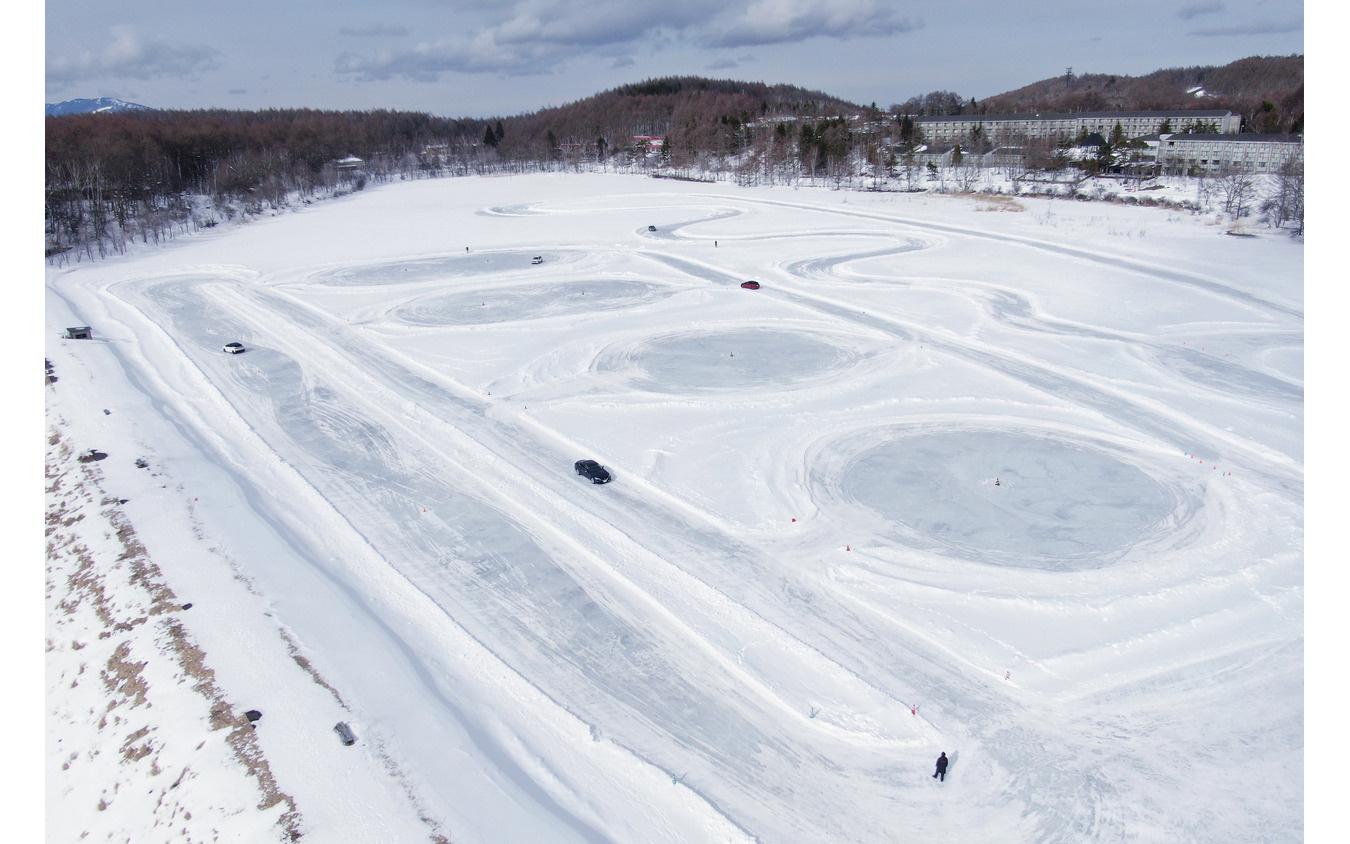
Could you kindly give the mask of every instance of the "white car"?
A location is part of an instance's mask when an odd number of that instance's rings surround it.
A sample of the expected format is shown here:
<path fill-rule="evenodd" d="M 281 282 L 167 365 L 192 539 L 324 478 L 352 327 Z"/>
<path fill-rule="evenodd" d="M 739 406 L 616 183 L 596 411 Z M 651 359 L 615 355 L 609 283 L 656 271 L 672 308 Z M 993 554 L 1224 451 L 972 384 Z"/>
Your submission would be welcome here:
<path fill-rule="evenodd" d="M 223 351 L 232 354 L 236 354 L 244 352 L 245 350 L 244 346 L 238 342 L 231 342 L 223 345 Z"/>

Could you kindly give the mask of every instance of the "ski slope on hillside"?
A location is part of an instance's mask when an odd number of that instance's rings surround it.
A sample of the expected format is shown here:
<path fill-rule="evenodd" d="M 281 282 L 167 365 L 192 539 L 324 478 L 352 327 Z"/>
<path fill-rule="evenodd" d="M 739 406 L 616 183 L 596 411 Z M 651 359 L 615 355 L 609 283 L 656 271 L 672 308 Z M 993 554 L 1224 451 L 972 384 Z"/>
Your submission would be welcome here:
<path fill-rule="evenodd" d="M 1303 250 L 1282 236 L 1228 237 L 1208 219 L 1158 210 L 1023 199 L 1019 212 L 962 198 L 676 184 L 630 177 L 542 175 L 403 183 L 131 257 L 48 272 L 48 329 L 94 325 L 94 341 L 50 340 L 47 356 L 85 386 L 49 395 L 49 413 L 94 419 L 104 440 L 145 455 L 176 487 L 130 518 L 140 527 L 191 511 L 208 554 L 234 567 L 345 704 L 363 742 L 348 750 L 354 766 L 398 765 L 421 808 L 455 841 L 1007 841 L 1266 841 L 1269 828 L 1301 832 L 1303 720 Z M 321 767 L 277 774 L 316 841 L 350 841 L 325 801 L 361 803 Z M 300 759 L 313 735 L 258 730 L 264 754 Z M 594 486 L 572 472 L 581 457 L 603 462 L 615 481 Z M 198 574 L 158 558 L 167 579 L 189 587 Z M 953 759 L 945 783 L 929 776 L 940 751 Z M 100 411 L 135 399 L 134 422 Z"/>

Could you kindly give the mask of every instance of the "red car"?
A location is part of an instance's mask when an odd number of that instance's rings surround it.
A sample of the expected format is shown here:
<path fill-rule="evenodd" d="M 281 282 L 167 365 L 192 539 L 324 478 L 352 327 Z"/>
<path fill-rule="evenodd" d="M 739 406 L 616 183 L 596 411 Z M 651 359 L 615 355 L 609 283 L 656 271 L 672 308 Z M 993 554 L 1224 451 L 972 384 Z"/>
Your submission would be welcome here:
<path fill-rule="evenodd" d="M 740 287 L 747 289 L 752 289 L 752 290 L 761 288 L 759 282 L 751 280 L 741 283 Z"/>

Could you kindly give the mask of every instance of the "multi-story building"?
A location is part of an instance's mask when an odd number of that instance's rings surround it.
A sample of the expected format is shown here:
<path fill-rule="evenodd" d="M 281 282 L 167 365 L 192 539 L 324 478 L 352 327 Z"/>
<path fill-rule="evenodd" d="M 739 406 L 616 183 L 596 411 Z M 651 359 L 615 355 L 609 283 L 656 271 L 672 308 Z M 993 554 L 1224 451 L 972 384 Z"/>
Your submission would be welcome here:
<path fill-rule="evenodd" d="M 1161 111 L 1082 112 L 1076 113 L 958 115 L 954 116 L 921 116 L 913 118 L 915 125 L 921 128 L 925 141 L 932 143 L 968 143 L 977 127 L 989 143 L 997 144 L 1029 139 L 1071 140 L 1085 134 L 1098 133 L 1108 138 L 1119 123 L 1126 137 L 1133 138 L 1159 133 L 1165 130 L 1176 132 L 1192 129 L 1212 129 L 1221 134 L 1235 134 L 1240 131 L 1241 116 L 1226 110 Z"/>
<path fill-rule="evenodd" d="M 1157 140 L 1157 163 L 1165 174 L 1214 174 L 1236 170 L 1257 173 L 1276 172 L 1290 159 L 1303 159 L 1303 140 L 1301 136 L 1270 135 L 1163 134 Z"/>

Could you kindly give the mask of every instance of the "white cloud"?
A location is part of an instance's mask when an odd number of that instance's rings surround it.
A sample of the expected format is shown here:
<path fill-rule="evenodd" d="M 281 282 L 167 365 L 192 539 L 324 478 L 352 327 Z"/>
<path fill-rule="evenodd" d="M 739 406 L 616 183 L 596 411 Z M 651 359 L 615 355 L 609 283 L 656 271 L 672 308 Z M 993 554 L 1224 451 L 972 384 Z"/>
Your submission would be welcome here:
<path fill-rule="evenodd" d="M 1212 2 L 1197 2 L 1184 5 L 1176 14 L 1177 17 L 1184 20 L 1189 20 L 1198 16 L 1216 13 L 1224 11 L 1226 8 L 1225 4 L 1219 0 L 1212 0 Z"/>
<path fill-rule="evenodd" d="M 110 28 L 111 41 L 101 50 L 49 57 L 46 72 L 48 84 L 57 89 L 82 80 L 108 77 L 146 80 L 162 77 L 186 77 L 214 68 L 219 65 L 220 51 L 205 46 L 180 46 L 161 39 L 142 37 L 134 27 L 122 24 Z"/>
<path fill-rule="evenodd" d="M 547 73 L 576 56 L 635 52 L 639 47 L 678 41 L 713 48 L 758 45 L 797 41 L 812 37 L 841 38 L 890 35 L 922 26 L 898 16 L 894 0 L 684 0 L 677 3 L 649 4 L 624 0 L 516 0 L 493 7 L 473 6 L 485 15 L 470 29 L 477 34 L 453 34 L 413 48 L 377 54 L 344 53 L 336 63 L 337 72 L 358 74 L 362 79 L 385 79 L 397 76 L 412 79 L 434 78 L 444 72 Z"/>
<path fill-rule="evenodd" d="M 894 4 L 880 0 L 754 0 L 723 34 L 706 38 L 706 42 L 715 46 L 748 46 L 800 41 L 814 37 L 845 39 L 853 37 L 885 36 L 921 28 L 922 22 L 899 17 Z"/>
<path fill-rule="evenodd" d="M 384 80 L 399 77 L 412 81 L 436 81 L 444 72 L 479 73 L 502 73 L 510 75 L 547 74 L 567 57 L 567 52 L 557 46 L 537 41 L 521 41 L 514 43 L 499 43 L 496 31 L 481 32 L 472 39 L 457 37 L 445 39 L 434 43 L 421 43 L 410 49 L 394 51 L 385 50 L 369 56 L 348 52 L 337 57 L 334 68 L 339 74 L 352 74 L 362 81 Z"/>

